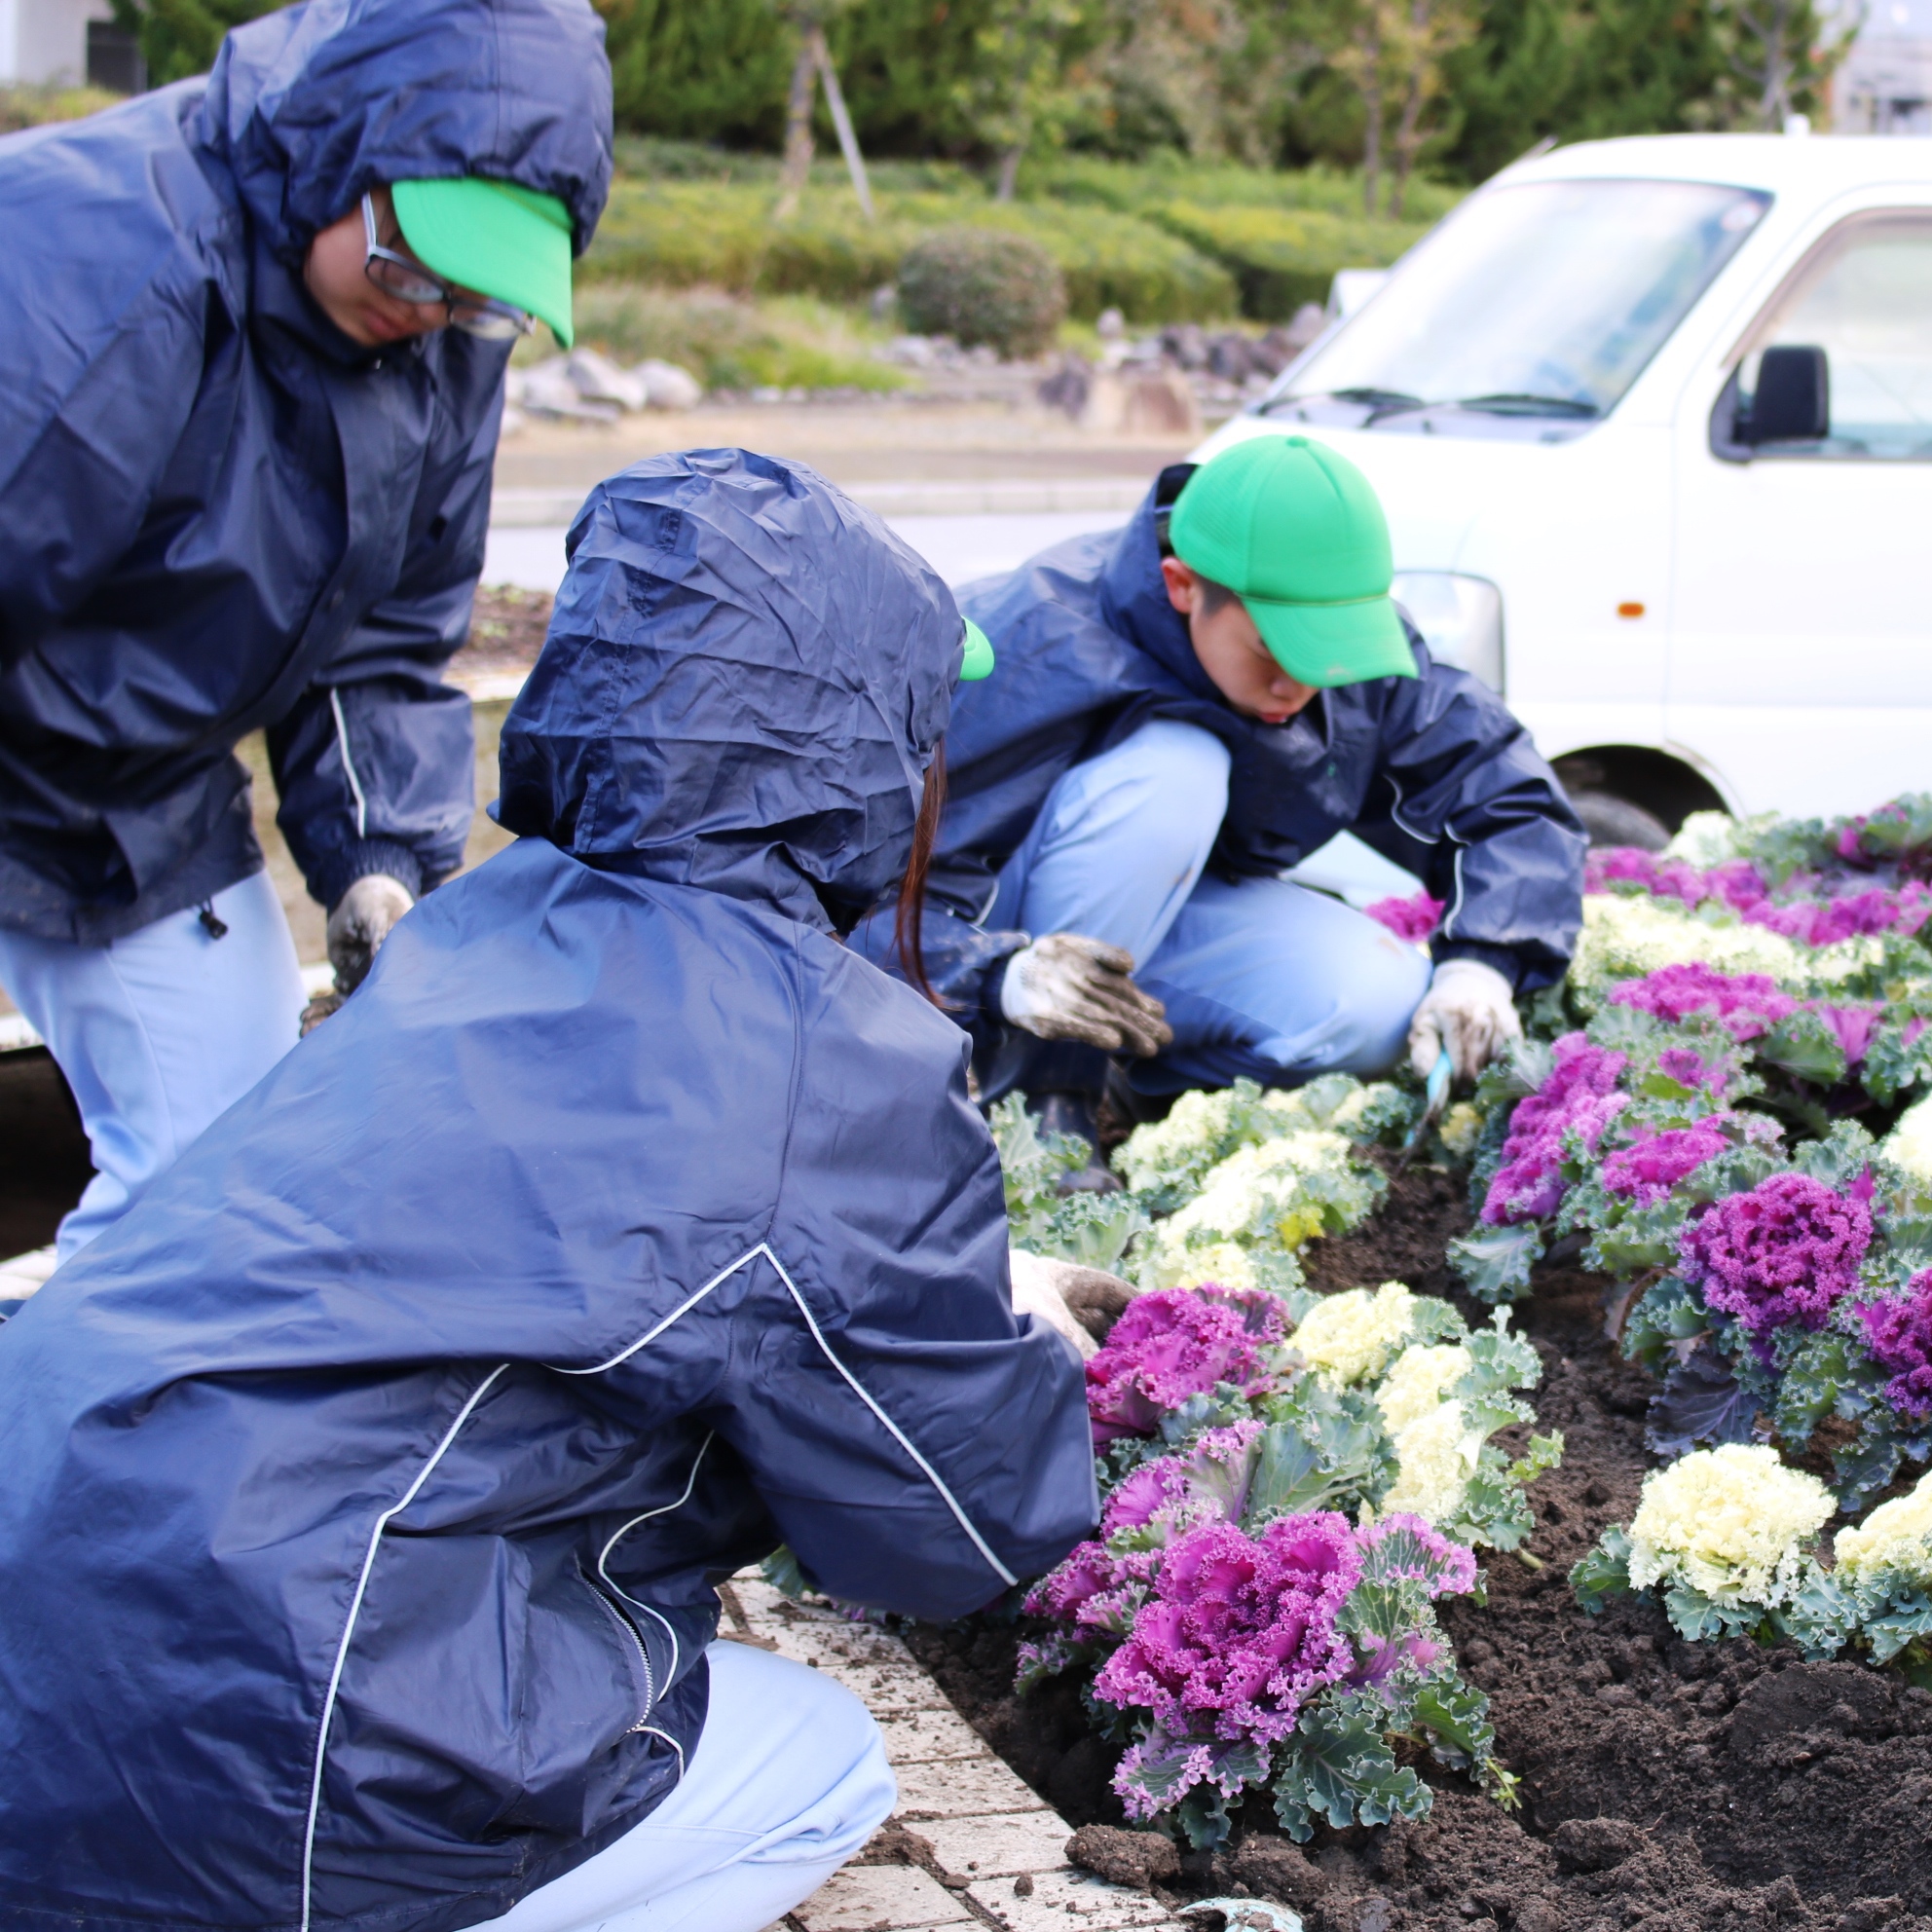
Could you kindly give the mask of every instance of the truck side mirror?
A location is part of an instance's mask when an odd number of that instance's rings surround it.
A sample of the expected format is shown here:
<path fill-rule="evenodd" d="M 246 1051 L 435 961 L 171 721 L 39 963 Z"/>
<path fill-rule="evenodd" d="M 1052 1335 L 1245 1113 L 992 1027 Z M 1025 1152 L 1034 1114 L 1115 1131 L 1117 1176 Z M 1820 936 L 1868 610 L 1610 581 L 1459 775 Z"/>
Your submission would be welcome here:
<path fill-rule="evenodd" d="M 1830 428 L 1829 365 L 1825 350 L 1814 346 L 1784 345 L 1764 350 L 1750 413 L 1736 425 L 1740 440 L 1757 448 L 1771 442 L 1817 441 L 1827 437 Z"/>

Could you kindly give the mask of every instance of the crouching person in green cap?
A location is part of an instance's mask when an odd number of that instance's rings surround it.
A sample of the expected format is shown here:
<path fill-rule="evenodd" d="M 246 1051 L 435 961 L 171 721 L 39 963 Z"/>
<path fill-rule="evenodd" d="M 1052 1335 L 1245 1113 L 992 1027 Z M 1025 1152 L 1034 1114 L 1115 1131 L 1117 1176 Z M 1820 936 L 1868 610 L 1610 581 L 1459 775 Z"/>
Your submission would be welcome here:
<path fill-rule="evenodd" d="M 611 172 L 611 85 L 601 23 L 585 0 L 310 0 L 231 33 L 212 71 L 80 122 L 0 139 L 0 295 L 7 380 L 0 384 L 0 982 L 46 1040 L 78 1098 L 97 1172 L 58 1238 L 62 1259 L 108 1225 L 296 1041 L 305 997 L 288 928 L 252 830 L 248 773 L 233 747 L 265 727 L 283 831 L 327 923 L 338 986 L 353 987 L 396 918 L 460 865 L 473 813 L 470 705 L 439 673 L 465 635 L 483 553 L 506 361 L 539 319 L 570 343 L 572 266 L 601 213 Z"/>
<path fill-rule="evenodd" d="M 935 986 L 974 1036 L 983 1097 L 1021 1090 L 1047 1127 L 1094 1137 L 1096 1108 L 1112 1073 L 1127 1108 L 1245 1076 L 1288 1087 L 1329 1070 L 1380 1075 L 1406 1053 L 1426 1076 L 1444 1055 L 1467 1081 L 1518 1027 L 1514 997 L 1560 978 L 1579 931 L 1584 836 L 1548 766 L 1498 697 L 1465 673 L 1436 663 L 1391 597 L 1392 554 L 1384 513 L 1364 476 L 1336 451 L 1298 435 L 1245 441 L 1202 465 L 1170 467 L 1125 531 L 1072 540 L 959 598 L 1000 656 L 998 681 L 962 690 L 948 731 L 948 795 L 921 909 L 924 956 Z M 1345 829 L 1417 874 L 1443 910 L 1428 951 L 1346 905 L 1282 875 Z M 854 942 L 883 960 L 894 923 L 886 914 Z"/>

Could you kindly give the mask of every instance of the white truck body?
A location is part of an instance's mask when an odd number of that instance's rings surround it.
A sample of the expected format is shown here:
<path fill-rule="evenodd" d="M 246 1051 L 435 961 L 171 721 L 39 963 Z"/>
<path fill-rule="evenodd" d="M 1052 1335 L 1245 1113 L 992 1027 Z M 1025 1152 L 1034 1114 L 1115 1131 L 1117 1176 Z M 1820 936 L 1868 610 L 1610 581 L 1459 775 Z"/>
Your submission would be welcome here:
<path fill-rule="evenodd" d="M 1380 290 L 1303 353 L 1254 408 L 1220 427 L 1199 457 L 1258 433 L 1306 433 L 1349 455 L 1376 486 L 1390 518 L 1400 597 L 1438 650 L 1498 687 L 1574 789 L 1640 806 L 1668 828 L 1699 805 L 1805 814 L 1862 810 L 1898 792 L 1932 788 L 1932 140 L 1680 135 L 1586 143 L 1517 164 L 1485 186 L 1405 257 Z M 1589 281 L 1603 261 L 1605 324 L 1586 345 Z M 1652 261 L 1669 266 L 1653 301 L 1637 285 Z M 1489 371 L 1539 370 L 1534 394 Z"/>

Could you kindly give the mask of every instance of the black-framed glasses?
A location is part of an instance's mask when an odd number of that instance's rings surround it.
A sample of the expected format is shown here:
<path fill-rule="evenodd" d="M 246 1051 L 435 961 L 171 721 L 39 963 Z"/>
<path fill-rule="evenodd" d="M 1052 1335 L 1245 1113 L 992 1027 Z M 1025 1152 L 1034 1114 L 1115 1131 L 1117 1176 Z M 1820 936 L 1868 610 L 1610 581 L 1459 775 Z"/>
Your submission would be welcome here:
<path fill-rule="evenodd" d="M 381 244 L 372 194 L 365 193 L 361 202 L 366 240 L 365 274 L 374 284 L 395 299 L 417 306 L 445 306 L 450 325 L 475 337 L 490 340 L 507 340 L 534 332 L 535 320 L 527 313 L 500 300 L 472 296 L 440 279 L 417 261 Z"/>

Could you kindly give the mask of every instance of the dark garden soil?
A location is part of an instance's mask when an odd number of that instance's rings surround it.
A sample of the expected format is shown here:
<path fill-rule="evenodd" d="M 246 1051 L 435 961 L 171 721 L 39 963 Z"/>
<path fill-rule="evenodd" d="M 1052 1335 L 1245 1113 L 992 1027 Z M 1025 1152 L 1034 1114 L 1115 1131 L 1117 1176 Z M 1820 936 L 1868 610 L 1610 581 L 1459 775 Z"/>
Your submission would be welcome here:
<path fill-rule="evenodd" d="M 1609 1521 L 1629 1519 L 1649 1459 L 1641 1437 L 1651 1379 L 1616 1359 L 1603 1337 L 1602 1281 L 1579 1272 L 1552 1271 L 1517 1318 L 1544 1359 L 1538 1427 L 1565 1432 L 1566 1460 L 1531 1491 L 1542 1523 L 1523 1559 L 1490 1553 L 1487 1609 L 1454 1603 L 1444 1616 L 1468 1675 L 1491 1695 L 1502 1762 L 1520 1777 L 1521 1809 L 1507 1814 L 1439 1768 L 1424 1770 L 1437 1797 L 1422 1823 L 1319 1834 L 1305 1848 L 1276 1833 L 1265 1799 L 1249 1805 L 1233 1845 L 1214 1856 L 1171 1852 L 1126 1824 L 1108 1787 L 1114 1753 L 1090 1733 L 1072 1687 L 1053 1685 L 1022 1701 L 1010 1692 L 1013 1653 L 1023 1628 L 920 1627 L 909 1639 L 956 1706 L 1035 1790 L 1083 1830 L 1075 1856 L 1131 1882 L 1150 1882 L 1172 1900 L 1245 1892 L 1294 1906 L 1313 1932 L 1383 1932 L 1456 1927 L 1461 1932 L 1932 1932 L 1932 1694 L 1857 1664 L 1814 1664 L 1747 1644 L 1686 1646 L 1649 1605 L 1616 1606 L 1592 1619 L 1574 1602 L 1565 1575 Z M 1332 1289 L 1393 1279 L 1457 1301 L 1473 1321 L 1487 1313 L 1462 1298 L 1443 1262 L 1444 1244 L 1468 1219 L 1459 1179 L 1417 1170 L 1397 1178 L 1390 1205 L 1365 1230 L 1305 1251 L 1314 1284 Z"/>

